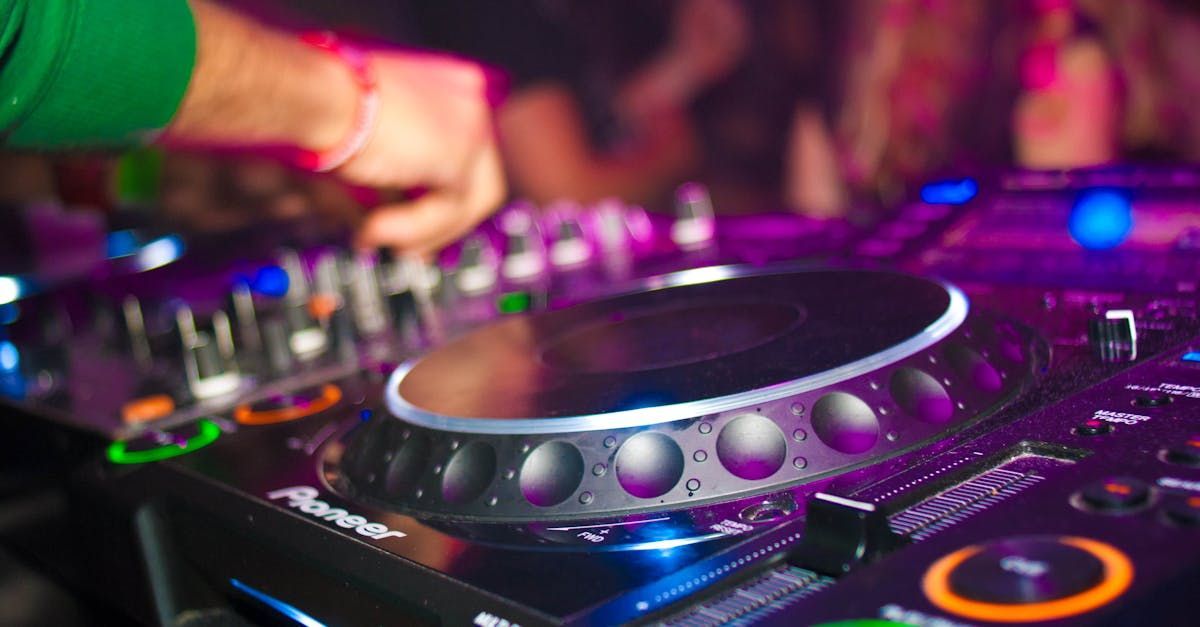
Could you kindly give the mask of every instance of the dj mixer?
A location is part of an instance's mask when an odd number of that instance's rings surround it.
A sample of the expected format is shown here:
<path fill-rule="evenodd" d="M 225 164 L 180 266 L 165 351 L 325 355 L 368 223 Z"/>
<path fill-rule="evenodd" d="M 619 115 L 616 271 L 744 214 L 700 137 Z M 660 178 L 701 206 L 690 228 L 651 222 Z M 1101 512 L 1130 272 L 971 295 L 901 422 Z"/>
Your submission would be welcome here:
<path fill-rule="evenodd" d="M 617 624 L 716 625 L 1194 624 L 1191 597 L 1200 578 L 1200 170 L 1124 167 L 941 181 L 878 221 L 815 221 L 791 215 L 716 216 L 701 185 L 680 188 L 675 216 L 656 215 L 612 200 L 592 207 L 511 205 L 434 261 L 287 243 L 281 234 L 260 232 L 237 247 L 122 230 L 109 236 L 109 258 L 82 278 L 54 282 L 5 276 L 0 370 L 9 475 L 26 477 L 40 504 L 4 539 L 79 592 L 139 622 L 164 624 L 463 625 Z"/>

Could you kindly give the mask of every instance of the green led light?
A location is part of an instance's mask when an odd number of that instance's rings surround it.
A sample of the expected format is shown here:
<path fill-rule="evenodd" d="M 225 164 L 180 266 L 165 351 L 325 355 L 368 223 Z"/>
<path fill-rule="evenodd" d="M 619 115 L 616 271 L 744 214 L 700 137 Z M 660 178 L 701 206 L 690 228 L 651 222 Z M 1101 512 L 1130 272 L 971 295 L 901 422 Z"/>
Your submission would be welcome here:
<path fill-rule="evenodd" d="M 525 291 L 503 293 L 497 298 L 496 307 L 498 312 L 504 314 L 511 314 L 520 313 L 530 310 L 532 298 L 530 294 Z"/>
<path fill-rule="evenodd" d="M 127 450 L 127 441 L 116 441 L 109 445 L 107 452 L 107 456 L 110 462 L 116 464 L 139 464 L 159 461 L 179 456 L 206 446 L 216 440 L 220 434 L 220 428 L 213 422 L 207 419 L 200 419 L 197 423 L 198 432 L 181 447 L 173 444 L 145 450 L 131 452 Z"/>

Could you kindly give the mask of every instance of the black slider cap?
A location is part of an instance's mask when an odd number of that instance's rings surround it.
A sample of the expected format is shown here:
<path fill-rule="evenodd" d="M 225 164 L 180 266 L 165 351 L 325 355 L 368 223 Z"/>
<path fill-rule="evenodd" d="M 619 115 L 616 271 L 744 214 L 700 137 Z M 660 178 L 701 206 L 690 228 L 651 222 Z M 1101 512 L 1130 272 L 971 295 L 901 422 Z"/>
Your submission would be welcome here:
<path fill-rule="evenodd" d="M 910 542 L 907 538 L 892 531 L 885 513 L 874 505 L 824 493 L 816 493 L 807 500 L 804 534 L 798 546 L 789 553 L 788 561 L 800 567 L 831 576 L 841 576 L 859 566 L 876 561 L 884 555 Z"/>

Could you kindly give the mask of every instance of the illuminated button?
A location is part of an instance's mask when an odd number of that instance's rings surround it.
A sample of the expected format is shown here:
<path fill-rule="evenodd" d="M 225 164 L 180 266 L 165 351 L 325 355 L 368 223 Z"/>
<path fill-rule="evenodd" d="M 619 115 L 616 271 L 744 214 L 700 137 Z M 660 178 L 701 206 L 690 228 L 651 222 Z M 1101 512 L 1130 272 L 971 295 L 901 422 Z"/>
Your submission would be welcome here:
<path fill-rule="evenodd" d="M 923 591 L 932 603 L 945 611 L 976 620 L 1016 623 L 1054 620 L 1082 614 L 1111 602 L 1128 588 L 1133 578 L 1132 564 L 1122 552 L 1111 546 L 1094 540 L 1074 537 L 1025 536 L 1004 539 L 959 550 L 940 559 L 931 566 L 922 580 Z"/>
<path fill-rule="evenodd" d="M 1085 191 L 1079 196 L 1071 210 L 1068 226 L 1071 237 L 1084 248 L 1092 250 L 1104 250 L 1113 248 L 1124 242 L 1133 228 L 1133 219 L 1130 199 L 1123 194 L 1113 190 L 1094 189 Z"/>
<path fill-rule="evenodd" d="M 1073 429 L 1074 434 L 1085 436 L 1095 436 L 1110 434 L 1114 429 L 1111 423 L 1102 420 L 1094 419 L 1090 419 L 1080 424 Z"/>
<path fill-rule="evenodd" d="M 175 411 L 175 401 L 167 394 L 158 394 L 135 399 L 126 403 L 122 408 L 121 415 L 123 422 L 127 424 L 137 424 L 151 421 L 168 416 Z"/>
<path fill-rule="evenodd" d="M 1185 441 L 1181 443 L 1167 448 L 1162 451 L 1161 457 L 1164 461 L 1175 464 L 1196 467 L 1200 467 L 1200 435 L 1193 435 Z"/>
<path fill-rule="evenodd" d="M 106 451 L 109 462 L 116 464 L 138 464 L 159 461 L 176 457 L 204 447 L 216 440 L 220 434 L 220 428 L 213 422 L 207 419 L 201 419 L 196 422 L 185 426 L 171 433 L 157 432 L 148 433 L 131 440 L 113 442 Z"/>
<path fill-rule="evenodd" d="M 1089 508 L 1098 512 L 1111 513 L 1119 513 L 1134 510 L 1144 506 L 1148 503 L 1150 496 L 1150 489 L 1149 485 L 1138 479 L 1126 477 L 1114 477 L 1095 482 L 1083 488 L 1079 493 L 1080 500 Z"/>
<path fill-rule="evenodd" d="M 1192 363 L 1200 363 L 1200 351 L 1188 351 L 1181 356 L 1181 361 Z"/>
<path fill-rule="evenodd" d="M 340 299 L 336 295 L 326 294 L 318 294 L 312 296 L 308 302 L 308 310 L 310 315 L 317 320 L 328 320 L 341 305 Z"/>
<path fill-rule="evenodd" d="M 504 314 L 509 314 L 522 313 L 527 311 L 531 308 L 532 298 L 529 292 L 523 291 L 506 292 L 497 298 L 496 305 L 497 312 Z"/>
<path fill-rule="evenodd" d="M 234 411 L 234 419 L 241 425 L 258 426 L 281 423 L 317 414 L 332 407 L 341 400 L 342 394 L 338 385 L 326 384 L 314 393 L 297 393 L 269 398 L 256 403 L 239 405 Z"/>
<path fill-rule="evenodd" d="M 1200 526 L 1200 496 L 1189 496 L 1187 497 L 1172 497 L 1166 500 L 1163 505 L 1163 513 L 1168 520 L 1180 526 Z"/>
<path fill-rule="evenodd" d="M 970 201 L 978 194 L 978 184 L 974 179 L 968 178 L 961 179 L 937 181 L 926 184 L 920 190 L 921 201 L 930 204 L 960 205 Z"/>

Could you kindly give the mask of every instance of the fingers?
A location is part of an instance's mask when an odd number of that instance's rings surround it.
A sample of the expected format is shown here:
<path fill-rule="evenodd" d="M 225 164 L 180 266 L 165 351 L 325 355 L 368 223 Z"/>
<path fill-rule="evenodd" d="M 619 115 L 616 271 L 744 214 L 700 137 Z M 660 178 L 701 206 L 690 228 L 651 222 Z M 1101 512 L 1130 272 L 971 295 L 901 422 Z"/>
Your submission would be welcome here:
<path fill-rule="evenodd" d="M 499 152 L 494 144 L 489 144 L 477 157 L 469 167 L 464 181 L 454 188 L 434 190 L 413 201 L 386 205 L 378 209 L 366 218 L 358 236 L 357 245 L 362 248 L 390 247 L 400 252 L 424 255 L 434 253 L 464 235 L 494 210 L 504 198 L 505 187 Z"/>

